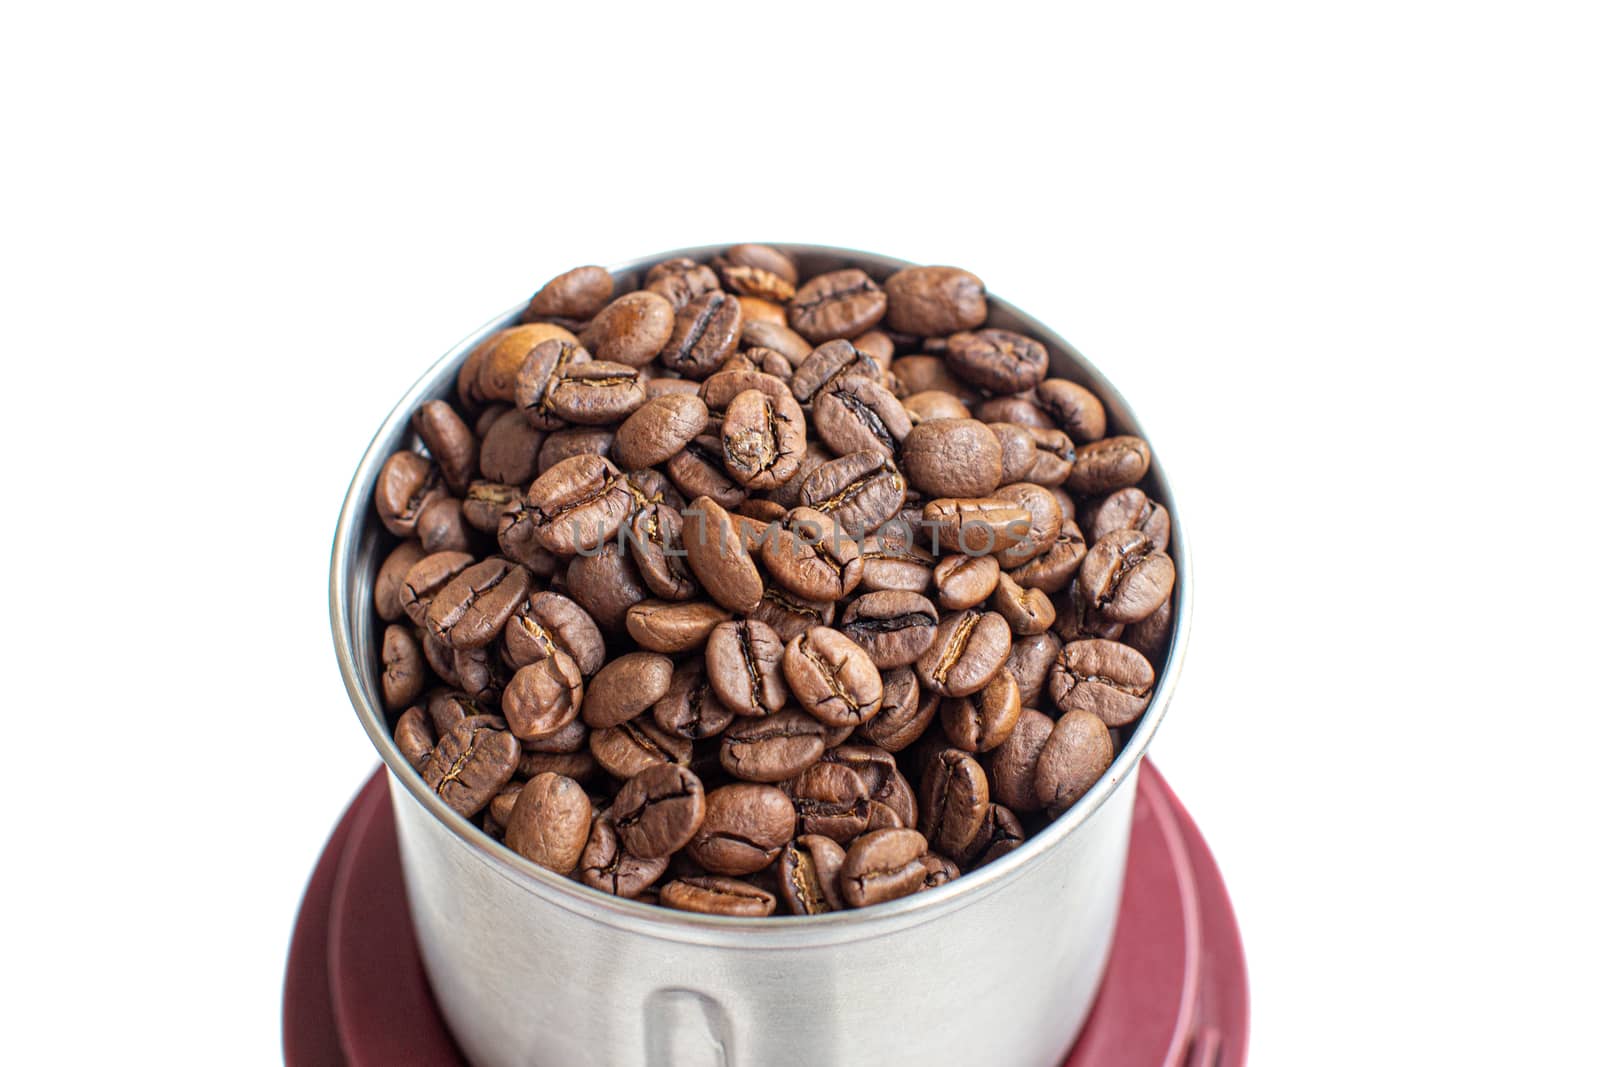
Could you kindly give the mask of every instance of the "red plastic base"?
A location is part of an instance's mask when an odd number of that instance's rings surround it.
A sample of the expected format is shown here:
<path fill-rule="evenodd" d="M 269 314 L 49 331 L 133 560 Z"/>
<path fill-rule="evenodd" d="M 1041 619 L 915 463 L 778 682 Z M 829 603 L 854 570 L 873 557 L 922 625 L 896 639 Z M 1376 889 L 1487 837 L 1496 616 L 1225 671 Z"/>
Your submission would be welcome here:
<path fill-rule="evenodd" d="M 1240 1067 L 1245 1061 L 1248 1026 L 1248 991 L 1239 934 L 1220 874 L 1197 829 L 1160 774 L 1146 761 L 1140 776 L 1126 884 L 1112 956 L 1097 1004 L 1063 1067 Z M 284 1054 L 290 1067 L 408 1063 L 452 1065 L 465 1063 L 436 1009 L 419 959 L 403 890 L 392 814 L 381 769 L 367 782 L 333 832 L 310 880 L 291 943 L 284 996 Z"/>

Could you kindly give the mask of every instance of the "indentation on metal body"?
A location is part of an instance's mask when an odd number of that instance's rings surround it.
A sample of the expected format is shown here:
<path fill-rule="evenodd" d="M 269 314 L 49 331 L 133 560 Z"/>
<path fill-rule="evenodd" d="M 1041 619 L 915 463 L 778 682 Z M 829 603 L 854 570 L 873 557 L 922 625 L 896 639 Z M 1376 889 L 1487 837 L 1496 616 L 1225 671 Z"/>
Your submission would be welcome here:
<path fill-rule="evenodd" d="M 706 994 L 683 988 L 667 988 L 654 991 L 646 998 L 644 1014 L 646 1061 L 647 1067 L 728 1067 L 732 1059 L 732 1039 L 727 1013 L 719 1002 Z"/>

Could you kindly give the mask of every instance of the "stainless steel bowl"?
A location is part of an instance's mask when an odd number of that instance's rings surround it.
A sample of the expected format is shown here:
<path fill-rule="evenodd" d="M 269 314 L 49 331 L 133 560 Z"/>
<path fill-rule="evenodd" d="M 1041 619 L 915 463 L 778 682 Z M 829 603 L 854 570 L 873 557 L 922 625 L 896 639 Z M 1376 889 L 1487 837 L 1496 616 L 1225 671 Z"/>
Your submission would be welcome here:
<path fill-rule="evenodd" d="M 370 504 L 378 472 L 389 453 L 415 444 L 408 418 L 421 402 L 450 395 L 460 361 L 487 335 L 514 322 L 520 307 L 485 324 L 436 362 L 396 404 L 358 464 L 338 521 L 331 559 L 330 612 L 338 662 L 355 711 L 388 769 L 407 890 L 421 952 L 441 1010 L 464 1052 L 477 1065 L 720 1067 L 978 1062 L 1008 1065 L 1057 1064 L 1081 1028 L 1102 976 L 1117 915 L 1140 760 L 1166 713 L 1180 671 L 1190 626 L 1190 566 L 1179 511 L 1157 455 L 1145 484 L 1169 508 L 1179 581 L 1170 649 L 1149 707 L 1107 774 L 1075 806 L 1012 854 L 944 886 L 869 909 L 819 916 L 746 920 L 689 914 L 615 898 L 538 867 L 489 838 L 433 795 L 395 747 L 381 706 L 378 681 L 380 630 L 371 607 L 371 581 L 391 541 Z M 1124 399 L 1080 354 L 1043 324 L 991 295 L 991 323 L 1037 337 L 1051 349 L 1052 371 L 1089 386 L 1103 401 L 1115 430 L 1146 436 Z M 782 245 L 807 275 L 853 265 L 880 279 L 907 264 L 878 255 L 818 246 Z M 619 293 L 637 287 L 647 267 L 671 256 L 708 257 L 719 249 L 708 246 L 645 257 L 614 269 Z"/>

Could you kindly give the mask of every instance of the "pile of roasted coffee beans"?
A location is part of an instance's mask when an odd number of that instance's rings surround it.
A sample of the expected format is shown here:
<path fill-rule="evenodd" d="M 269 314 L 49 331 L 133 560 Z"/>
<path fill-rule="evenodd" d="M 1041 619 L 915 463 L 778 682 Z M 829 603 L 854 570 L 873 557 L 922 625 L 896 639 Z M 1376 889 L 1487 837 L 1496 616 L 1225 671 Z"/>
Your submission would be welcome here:
<path fill-rule="evenodd" d="M 374 577 L 374 606 L 383 622 L 381 689 L 399 749 L 443 801 L 532 862 L 610 894 L 720 915 L 812 914 L 879 903 L 936 886 L 1006 854 L 1090 789 L 1149 702 L 1168 641 L 1175 579 L 1166 509 L 1140 488 L 1151 458 L 1144 440 L 1112 433 L 1100 400 L 1081 384 L 1051 376 L 1041 341 L 989 326 L 983 282 L 956 267 L 912 267 L 881 277 L 853 267 L 806 275 L 784 251 L 745 243 L 704 261 L 660 261 L 624 293 L 605 269 L 580 266 L 540 288 L 517 325 L 493 334 L 461 364 L 454 400 L 426 402 L 413 415 L 420 448 L 391 455 L 378 478 L 374 508 L 397 542 Z"/>

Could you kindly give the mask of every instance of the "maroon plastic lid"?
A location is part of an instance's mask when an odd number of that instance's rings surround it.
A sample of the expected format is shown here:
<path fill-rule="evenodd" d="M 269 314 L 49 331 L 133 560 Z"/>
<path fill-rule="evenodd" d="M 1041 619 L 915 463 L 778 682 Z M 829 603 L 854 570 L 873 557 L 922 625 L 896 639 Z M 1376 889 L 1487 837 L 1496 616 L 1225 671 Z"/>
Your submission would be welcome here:
<path fill-rule="evenodd" d="M 1155 768 L 1146 760 L 1140 777 L 1119 923 L 1104 983 L 1080 1038 L 1064 1062 L 1066 1067 L 1237 1067 L 1245 1063 L 1248 1029 L 1247 980 L 1237 926 L 1217 866 L 1194 824 Z M 382 770 L 366 783 L 330 837 L 306 890 L 291 944 L 284 993 L 284 1054 L 290 1067 L 348 1064 L 359 1067 L 407 1063 L 448 1065 L 465 1064 L 434 1004 L 417 950 L 402 883 L 397 840 Z"/>

